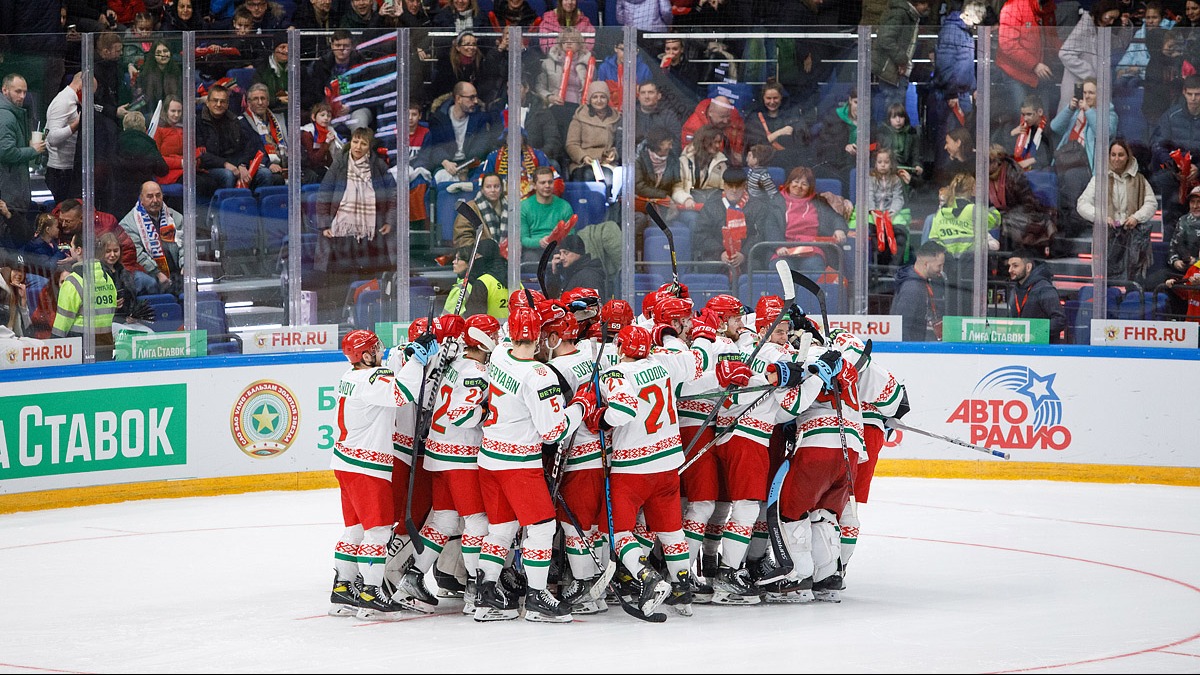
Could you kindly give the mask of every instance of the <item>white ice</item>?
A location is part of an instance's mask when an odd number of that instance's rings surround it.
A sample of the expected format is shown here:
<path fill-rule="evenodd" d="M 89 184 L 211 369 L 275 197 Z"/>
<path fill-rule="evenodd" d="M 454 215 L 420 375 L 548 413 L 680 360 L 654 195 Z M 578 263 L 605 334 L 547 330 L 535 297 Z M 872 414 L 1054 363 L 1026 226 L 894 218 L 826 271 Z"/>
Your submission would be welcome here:
<path fill-rule="evenodd" d="M 147 501 L 1 516 L 0 534 L 0 672 L 596 672 L 1053 672 L 1200 673 L 1200 489 L 1162 486 L 878 478 L 869 504 L 861 506 L 862 533 L 841 604 L 734 607 L 698 606 L 692 619 L 673 615 L 661 626 L 638 622 L 617 609 L 564 626 L 515 622 L 477 624 L 459 613 L 459 601 L 444 600 L 438 614 L 394 623 L 368 623 L 325 616 L 332 573 L 332 547 L 341 531 L 338 495 L 332 490 Z"/>

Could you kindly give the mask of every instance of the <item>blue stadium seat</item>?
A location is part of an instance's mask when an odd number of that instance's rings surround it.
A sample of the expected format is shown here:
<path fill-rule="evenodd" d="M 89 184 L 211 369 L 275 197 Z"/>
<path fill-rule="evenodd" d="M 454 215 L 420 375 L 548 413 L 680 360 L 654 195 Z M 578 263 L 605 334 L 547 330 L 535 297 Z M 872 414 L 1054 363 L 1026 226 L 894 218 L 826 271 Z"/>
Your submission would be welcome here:
<path fill-rule="evenodd" d="M 778 274 L 771 272 L 755 272 L 753 275 L 745 274 L 740 277 L 737 284 L 738 291 L 736 295 L 751 307 L 756 303 L 759 297 L 766 295 L 777 295 L 782 297 L 783 291 Z"/>
<path fill-rule="evenodd" d="M 1052 171 L 1030 171 L 1025 174 L 1034 193 L 1047 208 L 1057 208 L 1059 199 L 1057 174 Z"/>
<path fill-rule="evenodd" d="M 574 212 L 578 217 L 577 229 L 603 221 L 607 205 L 607 186 L 602 182 L 593 181 L 583 182 L 575 182 L 569 181 L 564 184 L 564 191 L 562 198 L 570 204 Z"/>
<path fill-rule="evenodd" d="M 772 179 L 775 182 L 776 186 L 782 188 L 786 179 L 786 174 L 784 168 L 774 166 L 766 167 L 766 168 Z"/>
<path fill-rule="evenodd" d="M 218 207 L 212 229 L 213 238 L 220 256 L 220 261 L 225 265 L 255 263 L 261 249 L 261 237 L 259 215 L 257 201 L 250 195 L 223 199 Z"/>
<path fill-rule="evenodd" d="M 353 317 L 353 324 L 359 328 L 373 330 L 375 324 L 380 320 L 381 310 L 381 292 L 377 290 L 367 290 L 358 294 L 354 304 Z"/>
<path fill-rule="evenodd" d="M 183 326 L 183 306 L 171 296 L 167 296 L 172 298 L 171 302 L 156 302 L 150 305 L 154 313 L 154 318 L 144 323 L 156 332 L 180 331 Z"/>
<path fill-rule="evenodd" d="M 601 26 L 600 19 L 599 3 L 595 0 L 579 0 L 578 5 L 578 10 L 587 16 L 594 26 Z"/>
<path fill-rule="evenodd" d="M 286 185 L 273 185 L 269 186 L 264 186 L 254 190 L 254 194 L 261 204 L 266 197 L 277 195 L 287 195 L 289 187 Z"/>
<path fill-rule="evenodd" d="M 1147 307 L 1145 303 L 1142 291 L 1136 290 L 1130 290 L 1122 299 L 1117 311 L 1117 318 L 1124 320 L 1143 320 L 1147 318 Z"/>
<path fill-rule="evenodd" d="M 843 187 L 841 181 L 837 179 L 825 178 L 817 178 L 815 181 L 815 189 L 816 193 L 830 192 L 839 196 L 843 196 Z"/>
<path fill-rule="evenodd" d="M 916 82 L 910 81 L 906 91 L 905 104 L 906 111 L 909 117 L 910 124 L 915 127 L 919 127 L 921 119 L 919 115 L 917 86 Z"/>
<path fill-rule="evenodd" d="M 260 196 L 260 221 L 264 238 L 263 245 L 265 252 L 273 252 L 279 250 L 288 234 L 288 195 L 275 193 L 264 197 Z"/>
<path fill-rule="evenodd" d="M 728 275 L 719 273 L 681 273 L 680 282 L 688 287 L 690 296 L 697 309 L 701 308 L 715 295 L 731 293 L 730 281 Z"/>
<path fill-rule="evenodd" d="M 670 263 L 670 249 L 666 236 L 658 228 L 648 228 L 644 234 L 644 245 L 643 258 L 645 262 L 660 263 Z M 671 228 L 675 243 L 677 263 L 681 270 L 686 268 L 685 263 L 692 260 L 691 234 L 689 229 Z M 654 265 L 652 272 L 665 275 L 670 273 L 670 265 Z"/>
<path fill-rule="evenodd" d="M 197 307 L 197 329 L 207 330 L 208 354 L 235 354 L 241 352 L 239 339 L 229 332 L 224 304 L 218 300 L 208 299 L 201 300 L 198 296 Z"/>

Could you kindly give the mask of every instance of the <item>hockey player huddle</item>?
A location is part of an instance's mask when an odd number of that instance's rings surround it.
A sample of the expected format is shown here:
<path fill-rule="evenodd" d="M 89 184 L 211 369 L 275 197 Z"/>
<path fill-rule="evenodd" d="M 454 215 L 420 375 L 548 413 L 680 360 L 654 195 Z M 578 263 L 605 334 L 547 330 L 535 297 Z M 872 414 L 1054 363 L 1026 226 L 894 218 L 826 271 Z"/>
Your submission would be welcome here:
<path fill-rule="evenodd" d="M 572 289 L 556 300 L 522 289 L 511 294 L 506 325 L 487 315 L 414 321 L 407 344 L 386 352 L 371 331 L 353 330 L 342 343 L 351 366 L 338 383 L 338 434 L 332 465 L 340 487 L 346 529 L 336 545 L 331 615 L 388 621 L 434 611 L 440 597 L 462 597 L 464 613 L 481 622 L 517 619 L 558 623 L 607 610 L 611 601 L 639 620 L 662 621 L 661 605 L 689 617 L 695 604 L 838 602 L 858 532 L 857 504 L 866 502 L 887 419 L 907 412 L 905 389 L 870 354 L 870 347 L 845 331 L 829 331 L 778 296 L 761 297 L 750 315 L 739 299 L 722 294 L 695 308 L 685 285 L 669 284 L 646 296 L 640 316 L 622 299 L 601 305 L 594 289 Z M 426 588 L 425 575 L 436 567 L 438 595 Z"/>

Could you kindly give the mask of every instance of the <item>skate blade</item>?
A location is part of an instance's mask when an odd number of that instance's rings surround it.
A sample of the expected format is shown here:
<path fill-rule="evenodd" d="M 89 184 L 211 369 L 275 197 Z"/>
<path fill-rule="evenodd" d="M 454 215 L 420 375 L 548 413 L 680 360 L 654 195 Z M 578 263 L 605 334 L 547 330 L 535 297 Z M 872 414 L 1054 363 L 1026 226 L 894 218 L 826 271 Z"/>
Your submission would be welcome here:
<path fill-rule="evenodd" d="M 444 589 L 439 588 L 436 595 L 439 598 L 455 599 L 456 598 L 461 599 L 465 594 L 461 591 L 456 591 Z"/>
<path fill-rule="evenodd" d="M 338 604 L 332 604 L 328 612 L 329 616 L 351 617 L 357 614 L 359 608 L 350 605 Z"/>
<path fill-rule="evenodd" d="M 592 599 L 598 601 L 606 596 L 608 586 L 616 571 L 616 563 L 610 560 L 607 566 L 601 575 L 597 583 L 592 586 L 589 594 Z"/>
<path fill-rule="evenodd" d="M 398 612 L 385 612 L 377 610 L 365 608 L 359 608 L 355 618 L 364 621 L 398 621 L 413 617 L 411 613 L 396 611 Z"/>
<path fill-rule="evenodd" d="M 513 620 L 519 618 L 519 611 L 515 609 L 508 610 L 504 609 L 498 609 L 487 607 L 477 607 L 474 613 L 474 620 L 478 622 L 483 622 Z"/>
<path fill-rule="evenodd" d="M 693 617 L 693 609 L 691 603 L 687 603 L 683 604 L 670 605 L 679 616 L 684 617 Z"/>
<path fill-rule="evenodd" d="M 462 614 L 470 616 L 474 615 L 476 608 L 473 603 L 468 604 L 464 603 L 462 610 Z"/>
<path fill-rule="evenodd" d="M 840 590 L 821 590 L 819 591 L 813 591 L 814 599 L 819 602 L 833 603 L 835 604 L 841 602 L 841 594 Z"/>
<path fill-rule="evenodd" d="M 571 614 L 560 616 L 547 615 L 534 611 L 527 611 L 524 618 L 527 621 L 531 622 L 560 624 L 573 622 L 573 618 Z"/>
<path fill-rule="evenodd" d="M 760 600 L 759 596 L 755 595 L 751 595 L 747 596 L 730 594 L 720 591 L 715 591 L 712 600 L 712 604 L 735 606 L 746 606 L 759 604 Z"/>
<path fill-rule="evenodd" d="M 767 604 L 800 604 L 812 602 L 814 598 L 812 590 L 799 590 L 785 593 L 768 592 L 764 600 Z"/>
<path fill-rule="evenodd" d="M 693 604 L 712 604 L 714 594 L 710 592 L 709 593 L 693 591 Z"/>
<path fill-rule="evenodd" d="M 608 611 L 607 603 L 599 600 L 574 604 L 572 610 L 572 614 L 577 615 L 594 615 Z"/>
<path fill-rule="evenodd" d="M 401 598 L 394 598 L 395 602 L 403 607 L 412 611 L 424 614 L 434 614 L 436 606 L 421 601 L 413 596 Z"/>
<path fill-rule="evenodd" d="M 659 581 L 656 586 L 653 594 L 649 600 L 642 604 L 639 608 L 642 613 L 647 616 L 654 614 L 656 609 L 664 602 L 671 592 L 670 585 L 664 581 Z"/>

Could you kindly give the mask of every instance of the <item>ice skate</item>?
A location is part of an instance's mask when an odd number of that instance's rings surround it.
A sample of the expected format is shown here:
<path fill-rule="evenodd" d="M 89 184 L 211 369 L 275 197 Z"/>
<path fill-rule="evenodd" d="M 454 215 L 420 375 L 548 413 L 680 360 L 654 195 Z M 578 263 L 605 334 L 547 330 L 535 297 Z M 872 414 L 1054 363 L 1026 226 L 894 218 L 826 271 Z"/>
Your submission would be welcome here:
<path fill-rule="evenodd" d="M 465 615 L 473 615 L 475 611 L 477 591 L 477 583 L 473 580 L 469 580 L 466 585 L 463 595 L 464 604 L 461 612 Z"/>
<path fill-rule="evenodd" d="M 671 591 L 671 586 L 651 567 L 644 565 L 635 577 L 637 594 L 633 597 L 634 603 L 643 614 L 649 616 L 663 603 Z"/>
<path fill-rule="evenodd" d="M 498 582 L 485 580 L 481 570 L 477 582 L 477 597 L 475 603 L 474 620 L 480 622 L 510 620 L 518 618 L 519 614 L 518 603 L 516 597 L 509 594 Z"/>
<path fill-rule="evenodd" d="M 376 621 L 393 621 L 412 616 L 410 608 L 388 596 L 382 589 L 376 586 L 364 586 L 359 594 L 360 603 L 356 617 L 361 620 Z"/>
<path fill-rule="evenodd" d="M 332 616 L 356 616 L 359 606 L 359 581 L 345 581 L 337 579 L 336 574 L 330 600 L 331 604 L 328 613 Z"/>
<path fill-rule="evenodd" d="M 572 606 L 555 598 L 553 594 L 544 589 L 540 590 L 529 589 L 525 597 L 525 620 L 533 622 L 560 623 L 567 623 L 572 621 Z"/>
<path fill-rule="evenodd" d="M 693 601 L 692 580 L 690 573 L 685 570 L 677 573 L 676 579 L 671 585 L 671 592 L 665 600 L 664 604 L 671 607 L 681 616 L 689 617 L 693 615 L 692 605 Z"/>
<path fill-rule="evenodd" d="M 411 601 L 404 603 L 423 613 L 432 613 L 438 605 L 438 600 L 426 587 L 424 581 L 424 574 L 414 566 L 410 566 L 405 572 L 401 578 L 394 596 L 399 601 Z"/>
<path fill-rule="evenodd" d="M 812 584 L 812 590 L 815 600 L 822 602 L 837 603 L 841 603 L 841 592 L 844 588 L 842 576 L 835 574 Z"/>

